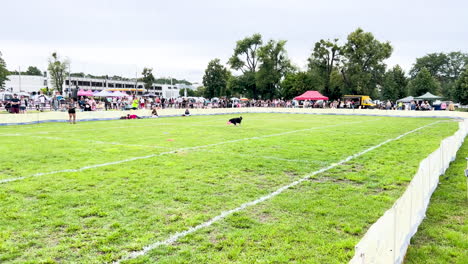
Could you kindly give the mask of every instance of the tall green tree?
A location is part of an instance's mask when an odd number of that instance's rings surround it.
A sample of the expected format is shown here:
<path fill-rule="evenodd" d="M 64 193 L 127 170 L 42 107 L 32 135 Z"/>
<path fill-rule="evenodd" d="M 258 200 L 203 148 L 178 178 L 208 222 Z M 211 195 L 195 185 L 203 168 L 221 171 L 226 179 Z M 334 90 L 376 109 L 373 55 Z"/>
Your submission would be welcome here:
<path fill-rule="evenodd" d="M 43 76 L 41 75 L 43 75 L 41 71 L 37 67 L 33 66 L 29 66 L 26 72 L 25 71 L 25 75 Z"/>
<path fill-rule="evenodd" d="M 154 69 L 145 67 L 142 72 L 142 76 L 141 80 L 144 84 L 145 88 L 148 89 L 152 86 L 155 81 L 155 78 L 152 72 L 153 70 Z"/>
<path fill-rule="evenodd" d="M 334 69 L 336 70 L 333 70 L 330 76 L 330 86 L 329 91 L 330 93 L 326 96 L 328 96 L 330 100 L 335 100 L 341 98 L 344 94 L 345 88 L 345 84 L 341 73 L 338 69 Z"/>
<path fill-rule="evenodd" d="M 296 72 L 287 74 L 284 79 L 281 83 L 280 93 L 281 97 L 288 100 L 293 98 L 303 93 L 309 89 L 309 84 L 311 81 L 311 76 L 306 72 L 299 71 L 301 72 Z"/>
<path fill-rule="evenodd" d="M 234 49 L 234 53 L 229 59 L 228 63 L 233 70 L 241 71 L 243 75 L 248 75 L 244 78 L 233 79 L 237 90 L 237 86 L 245 81 L 250 80 L 247 82 L 249 86 L 243 88 L 251 90 L 250 94 L 257 100 L 259 94 L 258 94 L 255 80 L 255 76 L 258 69 L 258 50 L 263 43 L 261 35 L 257 33 L 236 42 L 236 46 Z M 253 77 L 254 82 L 252 84 L 251 79 Z M 236 82 L 240 80 L 244 80 L 241 82 Z"/>
<path fill-rule="evenodd" d="M 463 71 L 460 75 L 459 79 L 456 81 L 454 89 L 454 98 L 459 102 L 464 105 L 468 104 L 468 67 L 466 67 L 465 71 Z"/>
<path fill-rule="evenodd" d="M 10 75 L 20 75 L 18 74 L 25 75 L 29 75 L 40 76 L 44 75 L 42 73 L 37 67 L 33 66 L 29 66 L 27 70 L 28 71 L 21 71 L 21 72 L 17 70 L 11 71 L 10 70 Z"/>
<path fill-rule="evenodd" d="M 230 76 L 229 80 L 228 81 L 228 91 L 230 91 L 231 95 L 239 97 L 242 97 L 255 98 L 254 94 L 254 90 L 253 88 L 256 84 L 256 79 L 255 73 L 249 72 L 247 72 L 239 76 Z"/>
<path fill-rule="evenodd" d="M 311 72 L 305 71 L 300 71 L 298 72 L 288 73 L 282 81 L 280 87 L 279 92 L 279 96 L 284 99 L 288 99 L 288 100 L 300 95 L 309 90 L 314 89 L 313 87 L 319 87 L 322 83 L 320 76 L 316 75 L 312 75 Z"/>
<path fill-rule="evenodd" d="M 384 100 L 391 100 L 395 101 L 396 100 L 407 96 L 407 88 L 408 80 L 404 72 L 400 66 L 396 64 L 391 70 L 387 71 L 384 77 L 381 94 L 381 98 Z"/>
<path fill-rule="evenodd" d="M 448 99 L 453 98 L 453 92 L 456 80 L 457 80 L 464 69 L 468 64 L 468 53 L 463 53 L 459 51 L 454 52 L 444 53 L 431 53 L 424 56 L 416 59 L 416 63 L 415 63 L 410 71 L 410 76 L 414 79 L 418 73 L 423 69 L 421 68 L 426 68 L 430 73 L 434 77 L 440 82 L 441 86 L 441 92 L 444 97 Z"/>
<path fill-rule="evenodd" d="M 209 62 L 204 74 L 203 79 L 203 84 L 205 88 L 204 91 L 204 96 L 208 98 L 223 96 L 227 96 L 227 85 L 230 74 L 228 70 L 220 63 L 220 59 L 216 58 Z"/>
<path fill-rule="evenodd" d="M 376 87 L 381 84 L 385 73 L 386 66 L 384 60 L 390 57 L 393 49 L 389 42 L 380 42 L 369 32 L 365 32 L 360 27 L 357 30 L 349 34 L 347 38 L 347 42 L 343 48 L 343 66 L 341 70 L 346 89 L 345 93 L 356 94 L 361 94 L 375 96 L 376 94 Z"/>
<path fill-rule="evenodd" d="M 256 75 L 256 84 L 259 96 L 263 99 L 272 99 L 277 96 L 280 82 L 288 72 L 291 72 L 293 68 L 287 54 L 285 47 L 286 41 L 282 40 L 278 41 L 271 40 L 259 48 L 258 53 L 260 64 L 259 69 Z"/>
<path fill-rule="evenodd" d="M 190 97 L 198 97 L 198 96 L 195 90 L 189 89 L 187 89 L 187 96 Z M 181 97 L 185 96 L 185 89 L 180 89 L 179 92 L 179 96 L 183 96 Z"/>
<path fill-rule="evenodd" d="M 4 85 L 5 81 L 10 80 L 6 77 L 10 74 L 6 67 L 6 64 L 3 58 L 2 59 L 2 54 L 0 51 L 0 88 L 4 88 Z"/>
<path fill-rule="evenodd" d="M 408 85 L 408 89 L 412 95 L 416 96 L 420 96 L 426 93 L 427 92 L 429 92 L 433 94 L 439 94 L 440 84 L 438 80 L 432 76 L 428 69 L 424 68 L 422 68 L 419 72 L 415 77 L 415 78 L 410 81 Z"/>
<path fill-rule="evenodd" d="M 195 95 L 194 96 L 200 97 L 204 97 L 205 93 L 205 89 L 206 90 L 204 86 L 198 86 L 195 91 Z"/>
<path fill-rule="evenodd" d="M 63 92 L 63 85 L 67 70 L 68 70 L 69 64 L 68 60 L 61 60 L 56 52 L 53 52 L 49 60 L 48 70 L 52 81 L 53 89 L 61 93 Z"/>
<path fill-rule="evenodd" d="M 155 80 L 154 83 L 159 84 L 181 84 L 192 85 L 192 83 L 186 80 L 180 80 L 173 78 L 159 78 Z M 123 78 L 121 79 L 125 79 L 127 78 Z"/>
<path fill-rule="evenodd" d="M 443 53 L 431 53 L 419 58 L 417 58 L 415 63 L 410 71 L 410 75 L 413 80 L 424 67 L 430 74 L 432 76 L 436 78 L 441 82 L 445 75 L 446 71 L 447 64 L 448 66 L 449 59 L 447 55 Z"/>
<path fill-rule="evenodd" d="M 457 80 L 464 71 L 465 68 L 468 67 L 468 53 L 463 53 L 459 51 L 455 52 L 451 52 L 447 54 L 448 59 L 448 63 L 446 67 L 445 68 L 445 77 L 453 81 Z"/>
<path fill-rule="evenodd" d="M 310 72 L 317 72 L 322 77 L 323 83 L 323 88 L 319 90 L 321 90 L 324 95 L 328 96 L 332 96 L 331 80 L 331 76 L 333 71 L 337 69 L 341 57 L 342 47 L 338 43 L 338 39 L 330 40 L 323 40 L 323 39 L 315 43 L 314 49 L 311 55 L 308 59 L 308 68 Z"/>

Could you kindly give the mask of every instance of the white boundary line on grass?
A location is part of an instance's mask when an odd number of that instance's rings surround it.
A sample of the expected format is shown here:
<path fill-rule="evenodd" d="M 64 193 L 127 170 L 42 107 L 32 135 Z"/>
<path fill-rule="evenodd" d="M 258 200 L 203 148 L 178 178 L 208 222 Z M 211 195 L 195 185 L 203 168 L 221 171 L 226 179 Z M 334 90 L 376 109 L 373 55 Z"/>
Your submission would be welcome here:
<path fill-rule="evenodd" d="M 169 154 L 173 154 L 181 151 L 192 150 L 214 146 L 250 140 L 253 140 L 266 138 L 285 135 L 295 133 L 314 130 L 331 127 L 335 127 L 350 124 L 362 123 L 365 121 L 360 121 L 358 122 L 350 122 L 343 124 L 339 124 L 324 126 L 310 128 L 290 131 L 279 133 L 248 138 L 244 138 L 238 139 L 215 143 L 191 147 L 187 147 L 165 152 L 143 156 L 135 157 L 122 160 L 105 163 L 101 164 L 97 164 L 83 167 L 76 169 L 68 169 L 48 172 L 32 174 L 32 175 L 13 178 L 9 178 L 0 180 L 0 184 L 5 183 L 36 177 L 60 173 L 74 172 L 78 172 L 83 171 L 88 169 L 92 169 L 106 166 L 119 164 L 127 162 L 155 157 Z"/>
<path fill-rule="evenodd" d="M 328 162 L 311 160 L 295 159 L 290 159 L 277 157 L 271 156 L 265 156 L 249 154 L 237 153 L 230 152 L 229 155 L 233 155 L 243 157 L 248 157 L 254 159 L 258 159 L 275 160 L 288 162 L 307 163 L 319 165 L 326 165 L 330 164 Z M 217 151 L 205 150 L 205 152 L 207 152 L 217 154 L 226 154 L 226 152 Z"/>
<path fill-rule="evenodd" d="M 163 241 L 159 241 L 144 247 L 142 250 L 132 252 L 120 259 L 112 263 L 114 264 L 118 264 L 122 261 L 133 259 L 143 255 L 156 248 L 163 245 L 169 245 L 175 242 L 179 239 L 197 231 L 203 228 L 211 226 L 212 224 L 221 220 L 232 214 L 240 211 L 246 208 L 268 200 L 280 194 L 286 190 L 299 184 L 307 180 L 313 176 L 324 172 L 347 162 L 353 159 L 393 141 L 397 140 L 407 135 L 440 122 L 439 120 L 435 122 L 431 123 L 415 129 L 383 142 L 346 158 L 338 162 L 326 167 L 308 174 L 304 177 L 287 185 L 281 187 L 269 194 L 252 201 L 244 203 L 238 207 L 230 210 L 221 212 L 220 214 L 203 223 L 184 231 L 175 233 L 167 239 Z"/>
<path fill-rule="evenodd" d="M 171 123 L 161 123 L 157 123 L 142 125 L 137 125 L 128 123 L 126 126 L 115 126 L 103 127 L 89 128 L 69 129 L 65 129 L 58 131 L 57 130 L 53 131 L 45 131 L 27 132 L 23 132 L 19 133 L 15 132 L 11 133 L 1 133 L 0 136 L 26 136 L 38 134 L 48 134 L 76 132 L 87 131 L 105 130 L 118 129 L 133 129 L 143 127 L 157 127 L 161 125 L 166 125 Z"/>
<path fill-rule="evenodd" d="M 159 148 L 157 149 L 173 149 L 170 147 L 159 146 L 151 145 L 146 145 L 132 144 L 128 144 L 117 142 L 98 141 L 94 140 L 84 140 L 64 138 L 59 137 L 45 136 L 28 136 L 30 137 L 43 139 L 58 140 L 71 141 L 88 143 L 99 144 L 112 145 L 116 145 L 134 147 Z M 14 135 L 17 136 L 21 136 L 19 135 Z"/>
<path fill-rule="evenodd" d="M 204 125 L 198 123 L 206 123 L 204 122 L 181 123 L 171 122 L 158 122 L 150 124 L 142 125 L 135 125 L 130 123 L 126 126 L 115 126 L 103 127 L 89 128 L 69 129 L 50 131 L 21 132 L 11 131 L 5 131 L 4 133 L 0 133 L 0 136 L 29 136 L 39 134 L 50 134 L 75 132 L 88 131 L 106 130 L 117 129 L 132 129 L 144 127 L 167 128 L 178 128 L 176 127 L 164 127 L 167 125 L 174 125 L 182 127 L 198 126 L 203 127 L 217 127 L 221 128 L 224 127 L 228 127 L 225 122 L 219 125 Z M 283 130 L 285 129 L 274 128 L 268 127 L 264 127 L 261 129 L 270 130 Z"/>

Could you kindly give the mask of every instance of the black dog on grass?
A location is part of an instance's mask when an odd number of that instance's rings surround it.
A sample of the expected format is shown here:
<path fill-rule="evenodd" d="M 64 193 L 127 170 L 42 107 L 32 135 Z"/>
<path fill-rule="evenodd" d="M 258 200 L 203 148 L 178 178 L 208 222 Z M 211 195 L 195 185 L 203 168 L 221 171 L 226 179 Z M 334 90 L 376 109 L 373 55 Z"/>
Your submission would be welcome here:
<path fill-rule="evenodd" d="M 238 124 L 240 125 L 242 120 L 242 116 L 238 117 L 240 118 L 235 118 L 229 119 L 228 124 L 234 124 L 236 126 Z"/>

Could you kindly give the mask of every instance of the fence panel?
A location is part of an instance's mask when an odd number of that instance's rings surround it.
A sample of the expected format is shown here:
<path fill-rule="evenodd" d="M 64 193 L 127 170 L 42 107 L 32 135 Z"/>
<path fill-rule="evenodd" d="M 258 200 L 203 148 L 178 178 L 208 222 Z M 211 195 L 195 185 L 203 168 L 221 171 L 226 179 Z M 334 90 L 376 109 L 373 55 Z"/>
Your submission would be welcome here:
<path fill-rule="evenodd" d="M 424 218 L 432 194 L 439 182 L 439 176 L 445 173 L 449 166 L 451 161 L 455 160 L 456 154 L 468 132 L 468 120 L 459 123 L 459 130 L 453 135 L 441 141 L 439 148 L 432 153 L 420 163 L 419 168 L 403 195 L 396 201 L 392 208 L 386 211 L 369 229 L 358 244 L 355 247 L 355 254 L 350 263 L 355 264 L 359 264 L 402 263 L 412 236 L 416 233 L 418 227 Z"/>

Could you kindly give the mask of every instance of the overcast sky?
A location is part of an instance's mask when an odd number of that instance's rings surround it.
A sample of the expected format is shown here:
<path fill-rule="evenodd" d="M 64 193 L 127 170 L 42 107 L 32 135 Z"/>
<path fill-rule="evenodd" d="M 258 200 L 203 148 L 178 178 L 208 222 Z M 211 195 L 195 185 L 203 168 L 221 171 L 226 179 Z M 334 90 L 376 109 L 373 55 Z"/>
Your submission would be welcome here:
<path fill-rule="evenodd" d="M 207 63 L 214 58 L 220 58 L 224 64 L 231 55 L 236 41 L 254 33 L 261 33 L 264 39 L 287 40 L 287 51 L 295 66 L 304 68 L 315 42 L 321 39 L 338 38 L 344 41 L 349 33 L 360 27 L 373 33 L 379 41 L 390 41 L 394 49 L 392 56 L 386 63 L 390 66 L 400 64 L 407 72 L 417 57 L 433 52 L 468 51 L 468 1 L 464 0 L 420 0 L 410 1 L 347 0 L 327 1 L 287 0 L 238 0 L 234 1 L 198 0 L 191 1 L 177 0 L 93 0 L 71 1 L 67 0 L 0 1 L 0 49 L 9 69 L 26 69 L 30 64 L 46 71 L 48 57 L 54 51 L 71 60 L 71 72 L 83 72 L 99 75 L 118 75 L 133 77 L 146 66 L 152 68 L 156 77 L 166 77 L 183 78 L 193 82 L 201 82 Z"/>

